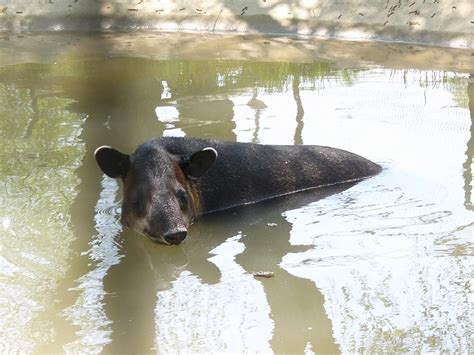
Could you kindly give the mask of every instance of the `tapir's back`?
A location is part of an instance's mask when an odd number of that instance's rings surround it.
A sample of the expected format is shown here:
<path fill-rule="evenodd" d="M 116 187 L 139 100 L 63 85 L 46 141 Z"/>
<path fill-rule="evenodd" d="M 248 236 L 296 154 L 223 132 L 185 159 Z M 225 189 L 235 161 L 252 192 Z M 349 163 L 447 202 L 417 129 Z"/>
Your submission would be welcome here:
<path fill-rule="evenodd" d="M 204 213 L 239 205 L 246 204 L 302 190 L 350 181 L 355 181 L 377 174 L 380 170 L 380 166 L 358 155 L 342 150 L 328 147 L 299 145 L 295 146 L 280 146 L 193 139 L 186 138 L 164 137 L 159 140 L 171 154 L 186 155 L 208 146 L 213 147 L 218 153 L 218 157 L 212 168 L 197 182 L 200 188 L 202 208 Z"/>

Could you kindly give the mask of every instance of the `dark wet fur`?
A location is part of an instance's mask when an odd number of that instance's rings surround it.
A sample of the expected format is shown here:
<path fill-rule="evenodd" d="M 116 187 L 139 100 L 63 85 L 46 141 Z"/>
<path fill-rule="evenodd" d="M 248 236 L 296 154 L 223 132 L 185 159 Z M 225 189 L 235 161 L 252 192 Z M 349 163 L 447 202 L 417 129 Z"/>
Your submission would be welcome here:
<path fill-rule="evenodd" d="M 162 146 L 172 154 L 184 157 L 206 147 L 213 147 L 218 153 L 218 157 L 214 164 L 204 176 L 195 182 L 200 193 L 201 211 L 205 213 L 240 205 L 252 203 L 278 196 L 316 187 L 351 181 L 356 181 L 377 174 L 381 170 L 380 166 L 360 156 L 343 150 L 320 146 L 303 146 L 265 145 L 185 138 L 171 137 L 164 137 L 147 142 L 146 145 Z"/>

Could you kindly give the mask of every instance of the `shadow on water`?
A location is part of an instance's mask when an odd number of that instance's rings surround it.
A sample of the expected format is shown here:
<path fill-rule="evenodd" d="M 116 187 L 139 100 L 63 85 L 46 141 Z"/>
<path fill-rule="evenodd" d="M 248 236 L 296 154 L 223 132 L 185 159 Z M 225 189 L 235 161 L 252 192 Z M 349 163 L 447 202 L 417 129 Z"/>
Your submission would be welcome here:
<path fill-rule="evenodd" d="M 332 335 L 332 325 L 324 309 L 324 298 L 312 281 L 296 277 L 278 266 L 286 254 L 306 251 L 309 247 L 292 245 L 289 241 L 292 225 L 281 215 L 286 211 L 296 209 L 308 204 L 341 192 L 353 186 L 351 183 L 300 193 L 283 198 L 279 201 L 268 201 L 261 206 L 257 205 L 241 212 L 246 225 L 240 225 L 242 217 L 229 222 L 236 230 L 241 229 L 246 250 L 235 259 L 247 272 L 270 271 L 274 272 L 274 278 L 262 280 L 266 296 L 271 309 L 271 317 L 274 322 L 274 329 L 271 344 L 273 350 L 277 353 L 303 353 L 309 343 L 314 351 L 324 353 L 335 353 L 339 352 Z"/>
<path fill-rule="evenodd" d="M 211 251 L 232 236 L 242 234 L 245 249 L 235 260 L 247 272 L 270 271 L 274 272 L 274 278 L 261 280 L 271 312 L 274 328 L 271 346 L 275 352 L 303 352 L 309 342 L 315 350 L 324 348 L 324 352 L 337 353 L 339 349 L 335 344 L 331 331 L 332 327 L 323 307 L 324 299 L 313 282 L 293 276 L 278 266 L 283 256 L 290 252 L 305 251 L 307 247 L 292 246 L 289 242 L 291 224 L 283 217 L 282 213 L 340 192 L 354 185 L 345 184 L 340 186 L 324 188 L 280 198 L 244 208 L 237 208 L 205 216 L 190 228 L 190 237 L 179 247 L 157 245 L 130 231 L 123 233 L 123 248 L 125 256 L 120 264 L 113 267 L 106 279 L 106 287 L 110 294 L 106 309 L 113 322 L 113 340 L 105 350 L 110 353 L 121 352 L 151 351 L 152 346 L 154 310 L 156 301 L 156 294 L 169 289 L 184 270 L 199 278 L 203 284 L 213 285 L 221 282 L 221 271 L 210 261 Z M 192 332 L 188 329 L 177 329 L 183 332 Z M 169 327 L 183 326 L 180 324 Z"/>

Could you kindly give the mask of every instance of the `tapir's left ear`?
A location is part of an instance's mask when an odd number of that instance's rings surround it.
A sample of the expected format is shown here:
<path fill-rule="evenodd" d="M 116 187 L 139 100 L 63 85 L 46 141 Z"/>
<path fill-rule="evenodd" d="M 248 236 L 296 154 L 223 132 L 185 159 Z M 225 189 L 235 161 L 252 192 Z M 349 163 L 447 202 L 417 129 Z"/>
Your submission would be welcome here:
<path fill-rule="evenodd" d="M 207 147 L 203 149 L 191 155 L 191 156 L 185 163 L 184 167 L 184 171 L 189 178 L 196 179 L 202 177 L 209 169 L 213 164 L 218 156 L 217 151 L 211 147 Z"/>
<path fill-rule="evenodd" d="M 123 178 L 126 176 L 129 166 L 130 157 L 110 147 L 106 146 L 102 146 L 97 148 L 94 154 L 96 160 L 99 166 L 104 173 L 108 176 L 112 178 Z"/>

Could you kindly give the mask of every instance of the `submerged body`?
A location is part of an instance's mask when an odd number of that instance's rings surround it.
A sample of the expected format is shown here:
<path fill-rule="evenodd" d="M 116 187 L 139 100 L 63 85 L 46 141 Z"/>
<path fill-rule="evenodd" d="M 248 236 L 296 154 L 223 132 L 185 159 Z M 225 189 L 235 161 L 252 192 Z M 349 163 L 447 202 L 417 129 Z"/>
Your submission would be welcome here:
<path fill-rule="evenodd" d="M 256 202 L 304 190 L 351 181 L 357 181 L 376 174 L 381 170 L 380 166 L 358 155 L 339 149 L 320 146 L 298 146 L 266 145 L 173 137 L 164 137 L 143 143 L 132 155 L 126 155 L 108 147 L 100 147 L 95 153 L 98 164 L 108 176 L 122 178 L 124 185 L 124 196 L 122 210 L 122 222 L 133 229 L 148 235 L 154 240 L 178 245 L 185 238 L 188 226 L 196 218 L 203 214 L 237 206 Z"/>

